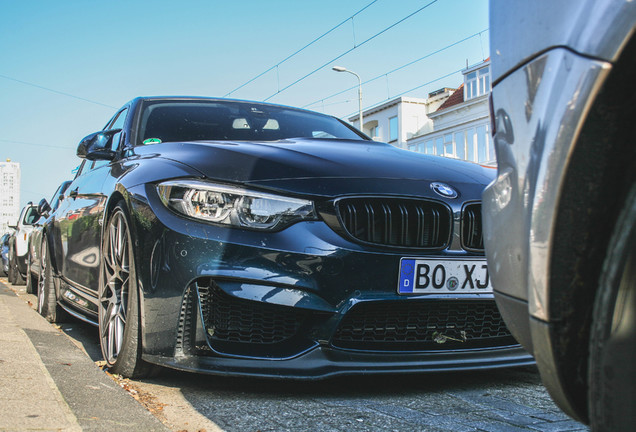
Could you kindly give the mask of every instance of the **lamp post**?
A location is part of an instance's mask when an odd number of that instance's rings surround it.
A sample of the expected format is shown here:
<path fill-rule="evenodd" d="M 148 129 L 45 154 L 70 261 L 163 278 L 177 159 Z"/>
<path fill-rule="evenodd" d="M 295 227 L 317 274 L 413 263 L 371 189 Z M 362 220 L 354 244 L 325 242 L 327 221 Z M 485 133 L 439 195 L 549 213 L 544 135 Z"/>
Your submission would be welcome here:
<path fill-rule="evenodd" d="M 338 72 L 346 72 L 354 75 L 357 77 L 359 84 L 358 92 L 359 100 L 359 118 L 360 128 L 359 126 L 360 131 L 364 132 L 363 128 L 363 124 L 362 101 L 362 84 L 360 76 L 356 73 L 343 67 L 339 66 L 335 66 L 331 69 Z"/>

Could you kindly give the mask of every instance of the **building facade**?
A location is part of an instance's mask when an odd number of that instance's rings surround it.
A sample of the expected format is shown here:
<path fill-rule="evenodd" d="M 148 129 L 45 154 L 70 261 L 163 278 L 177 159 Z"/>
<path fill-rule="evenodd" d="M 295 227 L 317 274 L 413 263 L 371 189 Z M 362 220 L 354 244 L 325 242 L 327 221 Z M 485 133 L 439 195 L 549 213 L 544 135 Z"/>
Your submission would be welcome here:
<path fill-rule="evenodd" d="M 0 235 L 8 231 L 8 225 L 16 225 L 20 211 L 20 164 L 9 160 L 5 162 L 0 162 Z"/>
<path fill-rule="evenodd" d="M 464 80 L 457 89 L 446 88 L 430 93 L 426 99 L 403 97 L 397 98 L 365 111 L 363 131 L 374 139 L 416 152 L 466 160 L 479 163 L 492 165 L 496 163 L 494 149 L 490 132 L 488 97 L 491 88 L 490 77 L 490 61 L 488 60 L 463 70 Z M 357 117 L 350 117 L 350 121 L 357 127 Z"/>

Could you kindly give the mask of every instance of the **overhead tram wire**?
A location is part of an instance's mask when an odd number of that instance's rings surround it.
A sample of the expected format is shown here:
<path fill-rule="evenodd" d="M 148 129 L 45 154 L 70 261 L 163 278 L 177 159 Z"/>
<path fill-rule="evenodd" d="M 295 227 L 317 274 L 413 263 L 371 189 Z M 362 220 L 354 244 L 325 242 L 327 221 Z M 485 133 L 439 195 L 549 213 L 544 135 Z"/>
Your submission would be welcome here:
<path fill-rule="evenodd" d="M 5 142 L 15 144 L 34 146 L 50 148 L 53 148 L 67 150 L 72 150 L 72 148 L 68 147 L 60 146 L 45 144 L 40 144 L 27 142 L 12 140 L 4 139 L 0 139 L 0 142 Z"/>
<path fill-rule="evenodd" d="M 246 86 L 271 71 L 277 68 L 281 65 L 326 36 L 346 23 L 354 18 L 379 0 L 373 0 L 373 1 L 349 17 L 327 31 L 304 46 L 288 56 L 284 59 L 278 63 L 261 73 L 246 82 L 238 87 L 225 94 L 224 97 L 228 97 L 228 96 Z"/>
<path fill-rule="evenodd" d="M 116 107 L 92 100 L 74 95 L 69 93 L 63 92 L 46 87 L 25 81 L 14 78 L 0 74 L 0 78 L 2 78 L 37 88 L 54 93 L 65 96 L 84 101 L 90 103 L 113 109 L 117 109 L 119 107 Z"/>
<path fill-rule="evenodd" d="M 362 83 L 364 85 L 372 82 L 398 71 L 403 69 L 416 63 L 453 47 L 466 41 L 481 35 L 483 33 L 488 32 L 488 28 L 457 41 L 451 44 L 430 53 L 424 56 L 389 71 L 381 74 Z M 359 87 L 356 85 L 338 92 L 305 105 L 301 108 L 307 108 L 313 105 L 318 104 L 341 94 Z"/>
<path fill-rule="evenodd" d="M 455 71 L 449 73 L 443 76 L 438 77 L 432 80 L 400 93 L 399 93 L 386 99 L 392 99 L 406 94 L 441 80 L 452 76 L 464 70 L 466 68 L 462 68 Z M 347 119 L 352 116 L 357 114 L 357 111 L 346 115 L 339 118 L 343 119 Z M 370 105 L 362 109 L 364 111 L 371 108 L 377 104 Z M 386 100 L 379 102 L 378 103 L 384 102 Z"/>
<path fill-rule="evenodd" d="M 320 70 L 358 48 L 362 46 L 396 26 L 422 11 L 437 2 L 439 0 L 434 0 L 429 3 L 403 18 L 372 36 L 355 46 L 349 49 L 315 69 L 307 74 L 281 89 L 267 98 L 263 99 L 264 102 L 274 97 L 293 86 L 299 83 Z"/>

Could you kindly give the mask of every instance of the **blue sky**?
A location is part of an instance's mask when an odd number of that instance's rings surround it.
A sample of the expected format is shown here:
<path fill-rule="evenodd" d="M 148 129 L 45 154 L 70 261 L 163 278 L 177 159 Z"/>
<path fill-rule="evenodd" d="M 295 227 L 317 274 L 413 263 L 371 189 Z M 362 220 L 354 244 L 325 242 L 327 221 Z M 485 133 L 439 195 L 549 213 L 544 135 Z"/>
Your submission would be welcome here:
<path fill-rule="evenodd" d="M 441 87 L 457 87 L 463 79 L 460 73 L 445 76 L 489 57 L 487 0 L 247 0 L 240 2 L 208 0 L 155 1 L 0 0 L 0 158 L 22 163 L 21 204 L 50 197 L 60 183 L 69 178 L 80 160 L 74 155 L 78 141 L 86 135 L 102 128 L 118 107 L 136 96 L 163 95 L 190 95 L 223 97 L 341 23 L 345 23 L 273 70 L 229 95 L 234 98 L 258 100 L 310 108 L 342 118 L 357 113 L 357 80 L 353 75 L 334 72 L 330 66 L 341 65 L 360 74 L 363 81 L 381 77 L 363 86 L 363 107 L 370 107 L 401 94 L 420 98 Z M 387 73 L 465 38 L 469 39 L 393 73 Z M 286 90 L 279 90 L 317 69 L 321 69 Z M 431 4 L 395 26 L 388 28 L 427 5 Z M 346 19 L 368 6 L 351 20 Z"/>

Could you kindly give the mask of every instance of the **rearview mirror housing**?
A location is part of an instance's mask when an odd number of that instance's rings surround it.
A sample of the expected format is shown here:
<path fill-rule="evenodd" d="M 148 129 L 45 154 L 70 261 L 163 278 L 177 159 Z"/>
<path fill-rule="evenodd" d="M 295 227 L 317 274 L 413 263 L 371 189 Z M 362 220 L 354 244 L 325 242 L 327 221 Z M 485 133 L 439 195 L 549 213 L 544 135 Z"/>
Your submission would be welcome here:
<path fill-rule="evenodd" d="M 38 213 L 44 217 L 48 217 L 51 208 L 48 202 L 44 197 L 39 203 L 38 206 Z"/>
<path fill-rule="evenodd" d="M 76 153 L 78 157 L 90 160 L 112 160 L 115 156 L 115 152 L 111 148 L 113 136 L 122 131 L 119 129 L 112 129 L 110 130 L 96 132 L 87 136 L 79 142 Z"/>

